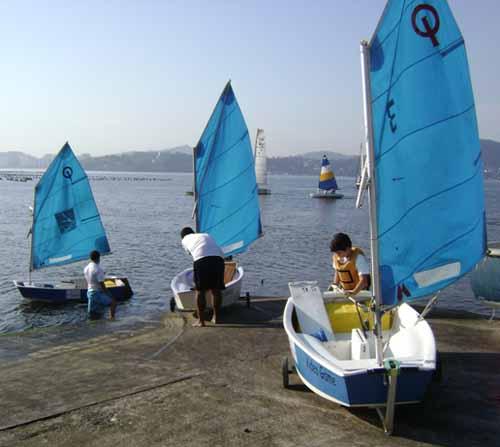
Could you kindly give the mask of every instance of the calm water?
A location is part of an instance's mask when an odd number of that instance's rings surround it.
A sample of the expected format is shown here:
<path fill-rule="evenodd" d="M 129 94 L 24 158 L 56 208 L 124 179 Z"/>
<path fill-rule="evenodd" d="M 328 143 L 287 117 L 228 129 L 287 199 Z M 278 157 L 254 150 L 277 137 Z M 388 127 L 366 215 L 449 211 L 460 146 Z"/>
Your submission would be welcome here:
<path fill-rule="evenodd" d="M 192 225 L 191 217 L 193 200 L 184 193 L 191 188 L 192 178 L 190 174 L 98 174 L 91 184 L 113 252 L 101 260 L 106 273 L 127 274 L 135 294 L 130 301 L 119 306 L 117 315 L 119 319 L 144 319 L 165 311 L 172 295 L 169 286 L 171 278 L 181 270 L 190 266 L 191 260 L 182 250 L 178 234 L 181 226 Z M 318 280 L 322 287 L 327 287 L 331 277 L 329 241 L 333 232 L 342 231 L 351 234 L 353 241 L 367 250 L 369 233 L 367 209 L 354 209 L 355 194 L 354 178 L 339 178 L 345 199 L 332 202 L 309 199 L 308 195 L 315 187 L 318 178 L 301 176 L 272 176 L 270 180 L 273 195 L 261 197 L 261 210 L 265 236 L 252 245 L 250 251 L 238 257 L 246 272 L 242 292 L 283 296 L 287 294 L 287 282 L 298 280 Z M 23 182 L 0 181 L 0 333 L 17 331 L 46 326 L 75 324 L 86 320 L 85 304 L 54 306 L 25 302 L 12 284 L 12 279 L 26 279 L 29 259 L 27 233 L 31 219 L 28 208 L 32 203 L 35 182 Z M 485 309 L 475 301 L 466 278 L 442 292 L 439 306 L 485 313 Z M 500 190 L 500 182 L 487 181 L 486 189 L 489 240 L 500 240 L 500 203 L 497 198 Z M 85 262 L 67 266 L 34 273 L 34 279 L 54 279 L 81 274 Z"/>

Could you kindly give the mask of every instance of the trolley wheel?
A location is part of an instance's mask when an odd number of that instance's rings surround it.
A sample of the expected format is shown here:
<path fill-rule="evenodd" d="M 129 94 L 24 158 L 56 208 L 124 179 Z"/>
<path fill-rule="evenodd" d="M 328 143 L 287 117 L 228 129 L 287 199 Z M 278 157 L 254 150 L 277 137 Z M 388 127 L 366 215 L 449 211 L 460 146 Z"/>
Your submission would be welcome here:
<path fill-rule="evenodd" d="M 290 372 L 288 366 L 288 357 L 284 357 L 282 363 L 282 374 L 283 386 L 285 389 L 289 388 L 289 374 Z"/>
<path fill-rule="evenodd" d="M 169 305 L 170 303 L 170 311 L 173 312 L 175 311 L 176 306 L 175 302 L 175 298 L 173 296 L 170 300 Z"/>
<path fill-rule="evenodd" d="M 438 350 L 436 353 L 436 368 L 433 375 L 433 381 L 439 383 L 443 382 L 442 381 L 443 371 L 441 354 Z"/>

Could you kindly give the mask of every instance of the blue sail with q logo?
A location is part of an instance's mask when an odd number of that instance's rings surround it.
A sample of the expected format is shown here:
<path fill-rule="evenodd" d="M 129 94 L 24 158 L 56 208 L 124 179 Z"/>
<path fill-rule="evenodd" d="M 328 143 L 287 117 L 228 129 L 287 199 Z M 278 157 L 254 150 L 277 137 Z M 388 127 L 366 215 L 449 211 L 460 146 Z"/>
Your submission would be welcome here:
<path fill-rule="evenodd" d="M 110 253 L 110 246 L 92 192 L 87 175 L 67 142 L 59 152 L 39 181 L 35 189 L 35 196 L 32 227 L 31 270 L 58 265 L 66 264 L 89 258 L 91 250 L 97 250 L 102 254 Z"/>
<path fill-rule="evenodd" d="M 447 2 L 443 0 L 419 1 L 390 0 L 370 45 L 370 83 L 375 163 L 379 259 L 383 304 L 392 305 L 434 293 L 452 283 L 470 271 L 485 253 L 486 245 L 483 169 L 473 93 L 463 38 Z"/>

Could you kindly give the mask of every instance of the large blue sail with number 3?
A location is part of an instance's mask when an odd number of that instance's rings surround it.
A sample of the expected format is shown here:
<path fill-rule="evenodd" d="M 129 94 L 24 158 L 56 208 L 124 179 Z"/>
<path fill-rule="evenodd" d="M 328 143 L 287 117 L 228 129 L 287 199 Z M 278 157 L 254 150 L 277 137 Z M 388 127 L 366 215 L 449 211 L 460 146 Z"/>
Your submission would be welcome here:
<path fill-rule="evenodd" d="M 429 295 L 447 286 L 469 272 L 485 253 L 486 241 L 482 162 L 475 107 L 464 41 L 446 0 L 422 1 L 390 0 L 370 45 L 370 80 L 374 141 L 379 258 L 382 288 L 382 303 L 391 305 Z"/>
<path fill-rule="evenodd" d="M 88 258 L 91 250 L 97 250 L 102 254 L 110 253 L 110 248 L 92 192 L 87 176 L 68 143 L 66 143 L 52 162 L 36 186 L 32 231 L 32 256 L 31 269 L 37 269 L 70 263 Z"/>

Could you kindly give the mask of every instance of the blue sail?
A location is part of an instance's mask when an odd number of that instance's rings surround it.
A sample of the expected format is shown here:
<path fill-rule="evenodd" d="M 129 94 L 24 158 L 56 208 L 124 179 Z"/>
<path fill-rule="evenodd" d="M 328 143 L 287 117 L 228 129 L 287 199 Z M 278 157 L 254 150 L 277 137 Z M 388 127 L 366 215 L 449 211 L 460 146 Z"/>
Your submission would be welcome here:
<path fill-rule="evenodd" d="M 47 169 L 35 188 L 35 198 L 33 214 L 31 268 L 36 269 L 70 263 L 88 258 L 91 250 L 97 250 L 102 254 L 110 253 L 110 248 L 90 186 L 87 175 L 67 142 Z"/>
<path fill-rule="evenodd" d="M 229 81 L 223 91 L 219 100 L 197 145 L 194 150 L 195 169 L 196 219 L 198 232 L 210 233 L 227 256 L 243 252 L 262 234 L 257 187 L 252 149 L 247 127 L 230 83 Z"/>
<path fill-rule="evenodd" d="M 485 211 L 483 185 L 483 170 L 473 94 L 463 37 L 445 0 L 417 1 L 390 0 L 370 45 L 370 74 L 374 143 L 379 257 L 383 304 L 391 305 L 431 294 L 449 285 L 470 271 L 483 256 L 486 248 Z"/>
<path fill-rule="evenodd" d="M 322 161 L 320 174 L 320 178 L 318 188 L 322 190 L 337 190 L 338 186 L 333 172 L 330 164 L 328 158 L 324 154 Z"/>

